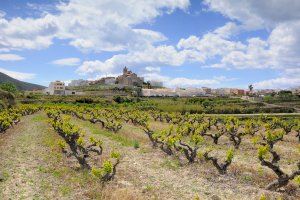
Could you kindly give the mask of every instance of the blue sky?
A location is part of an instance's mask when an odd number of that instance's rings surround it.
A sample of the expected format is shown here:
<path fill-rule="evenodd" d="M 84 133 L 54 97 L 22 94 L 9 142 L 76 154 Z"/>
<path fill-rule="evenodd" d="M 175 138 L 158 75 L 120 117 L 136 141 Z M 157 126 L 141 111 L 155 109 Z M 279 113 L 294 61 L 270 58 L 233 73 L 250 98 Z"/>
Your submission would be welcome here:
<path fill-rule="evenodd" d="M 148 80 L 160 80 L 168 87 L 235 87 L 244 88 L 253 83 L 256 89 L 271 88 L 285 88 L 296 87 L 300 85 L 300 11 L 300 2 L 295 0 L 288 0 L 283 3 L 279 0 L 266 1 L 244 0 L 169 0 L 164 1 L 154 0 L 150 1 L 132 0 L 125 1 L 117 0 L 71 0 L 67 1 L 51 0 L 0 0 L 0 71 L 25 81 L 46 85 L 53 80 L 69 81 L 73 79 L 95 79 L 109 75 L 117 76 L 125 65 Z"/>

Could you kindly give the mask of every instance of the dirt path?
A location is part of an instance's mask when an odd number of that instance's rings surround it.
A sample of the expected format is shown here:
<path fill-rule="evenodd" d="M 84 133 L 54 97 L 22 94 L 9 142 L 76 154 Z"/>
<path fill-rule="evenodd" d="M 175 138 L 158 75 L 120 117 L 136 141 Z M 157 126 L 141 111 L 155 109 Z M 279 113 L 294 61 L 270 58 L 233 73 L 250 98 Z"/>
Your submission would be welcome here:
<path fill-rule="evenodd" d="M 54 176 L 55 169 L 59 167 L 56 162 L 59 157 L 51 147 L 55 141 L 55 134 L 47 123 L 45 114 L 39 113 L 35 115 L 23 117 L 20 123 L 16 125 L 0 136 L 0 156 L 1 160 L 0 167 L 0 171 L 4 177 L 4 181 L 0 182 L 0 199 L 3 200 L 9 199 L 11 200 L 20 199 L 72 199 L 72 194 L 69 194 L 69 188 L 56 176 Z"/>

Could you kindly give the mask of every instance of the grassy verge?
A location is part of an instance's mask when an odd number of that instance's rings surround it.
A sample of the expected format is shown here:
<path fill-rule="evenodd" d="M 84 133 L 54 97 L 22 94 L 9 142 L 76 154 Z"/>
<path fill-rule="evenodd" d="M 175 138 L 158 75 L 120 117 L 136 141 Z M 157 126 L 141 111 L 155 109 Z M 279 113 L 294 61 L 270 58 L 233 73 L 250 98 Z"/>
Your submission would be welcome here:
<path fill-rule="evenodd" d="M 102 129 L 99 124 L 93 124 L 87 121 L 81 121 L 83 120 L 73 118 L 72 120 L 78 125 L 78 126 L 87 128 L 92 132 L 90 133 L 95 134 L 103 136 L 108 138 L 113 141 L 114 141 L 123 146 L 128 146 L 126 147 L 132 146 L 135 144 L 136 140 L 132 138 L 124 137 L 126 136 L 119 134 L 121 133 L 115 133 Z"/>

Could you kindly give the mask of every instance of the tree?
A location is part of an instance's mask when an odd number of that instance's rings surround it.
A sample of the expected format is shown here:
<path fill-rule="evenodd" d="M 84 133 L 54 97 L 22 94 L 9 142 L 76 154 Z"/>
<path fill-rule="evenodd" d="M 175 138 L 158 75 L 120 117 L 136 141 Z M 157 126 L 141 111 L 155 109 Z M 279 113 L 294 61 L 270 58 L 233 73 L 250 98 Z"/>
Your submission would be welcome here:
<path fill-rule="evenodd" d="M 17 88 L 13 83 L 7 82 L 3 83 L 0 84 L 0 89 L 1 89 L 8 92 L 15 93 L 19 90 Z"/>
<path fill-rule="evenodd" d="M 147 81 L 146 84 L 148 89 L 151 89 L 151 85 L 150 81 Z"/>
<path fill-rule="evenodd" d="M 251 93 L 253 90 L 253 85 L 251 83 L 248 87 Z"/>
<path fill-rule="evenodd" d="M 10 107 L 14 105 L 15 103 L 15 99 L 14 95 L 9 92 L 5 91 L 0 89 L 0 109 L 3 108 Z"/>

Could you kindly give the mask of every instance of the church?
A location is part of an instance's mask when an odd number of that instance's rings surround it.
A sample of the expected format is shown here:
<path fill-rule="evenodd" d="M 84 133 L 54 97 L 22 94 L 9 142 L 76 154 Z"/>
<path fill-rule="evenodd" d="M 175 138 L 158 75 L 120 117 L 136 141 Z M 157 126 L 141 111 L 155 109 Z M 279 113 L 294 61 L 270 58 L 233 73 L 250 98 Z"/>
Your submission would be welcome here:
<path fill-rule="evenodd" d="M 137 74 L 136 74 L 129 70 L 128 69 L 127 67 L 124 67 L 123 72 L 123 74 L 117 77 L 116 82 L 118 84 L 126 86 L 142 86 L 144 81 L 145 80 L 141 77 L 138 77 Z"/>

